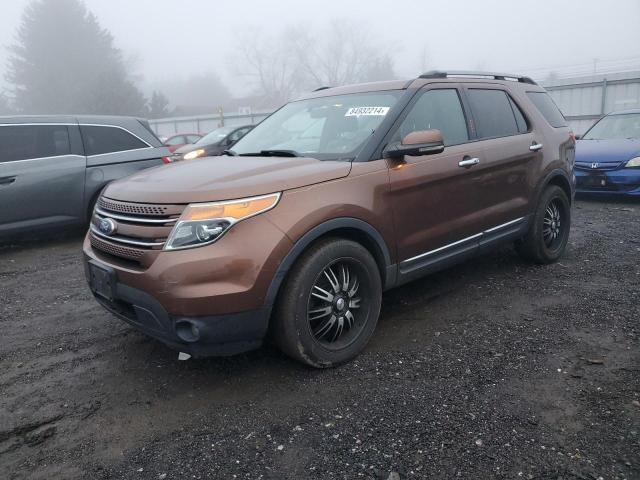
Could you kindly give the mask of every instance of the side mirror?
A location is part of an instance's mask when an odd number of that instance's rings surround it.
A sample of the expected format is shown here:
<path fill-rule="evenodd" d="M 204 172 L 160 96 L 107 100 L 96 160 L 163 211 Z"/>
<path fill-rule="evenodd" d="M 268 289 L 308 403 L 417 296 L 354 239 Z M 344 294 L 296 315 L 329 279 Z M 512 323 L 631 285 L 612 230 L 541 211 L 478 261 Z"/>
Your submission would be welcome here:
<path fill-rule="evenodd" d="M 576 135 L 575 136 L 575 140 L 580 140 L 582 137 L 582 135 L 580 134 Z"/>
<path fill-rule="evenodd" d="M 388 157 L 393 158 L 401 158 L 406 155 L 411 156 L 418 156 L 434 154 L 443 152 L 445 147 L 441 131 L 436 129 L 429 129 L 431 130 L 414 131 L 405 136 L 400 143 L 387 148 L 385 152 Z"/>

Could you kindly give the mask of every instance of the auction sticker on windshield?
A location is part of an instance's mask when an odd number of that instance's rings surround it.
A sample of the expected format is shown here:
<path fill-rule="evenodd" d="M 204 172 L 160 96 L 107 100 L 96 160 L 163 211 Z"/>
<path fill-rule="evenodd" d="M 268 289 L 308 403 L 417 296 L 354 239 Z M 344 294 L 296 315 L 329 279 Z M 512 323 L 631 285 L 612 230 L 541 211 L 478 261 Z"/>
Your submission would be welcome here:
<path fill-rule="evenodd" d="M 345 117 L 354 116 L 384 116 L 389 112 L 390 107 L 351 107 L 346 111 Z"/>

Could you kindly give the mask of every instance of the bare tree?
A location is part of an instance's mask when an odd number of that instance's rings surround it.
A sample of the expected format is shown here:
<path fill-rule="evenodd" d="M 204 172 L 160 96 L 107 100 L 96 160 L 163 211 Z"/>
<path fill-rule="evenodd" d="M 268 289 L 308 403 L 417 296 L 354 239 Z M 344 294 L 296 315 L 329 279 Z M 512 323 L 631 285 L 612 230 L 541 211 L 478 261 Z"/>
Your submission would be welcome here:
<path fill-rule="evenodd" d="M 267 37 L 253 31 L 251 37 L 240 42 L 240 51 L 244 64 L 235 62 L 239 73 L 243 73 L 251 79 L 259 93 L 274 105 L 284 103 L 303 91 L 322 86 L 335 86 L 353 83 L 390 79 L 394 78 L 393 63 L 391 56 L 385 49 L 375 45 L 368 32 L 356 23 L 343 20 L 336 20 L 317 32 L 299 27 L 288 27 L 276 36 Z"/>
<path fill-rule="evenodd" d="M 358 23 L 347 20 L 334 20 L 326 28 L 319 32 L 312 32 L 308 30 L 297 30 L 297 42 L 293 42 L 296 48 L 296 59 L 299 67 L 303 69 L 307 82 L 311 82 L 317 86 L 332 86 L 386 79 L 390 79 L 394 77 L 392 60 L 387 51 L 374 43 L 368 30 L 362 28 Z"/>
<path fill-rule="evenodd" d="M 249 77 L 257 89 L 259 94 L 265 98 L 265 106 L 275 106 L 283 104 L 292 98 L 299 90 L 303 77 L 295 53 L 294 42 L 298 41 L 298 33 L 295 29 L 289 28 L 278 35 L 268 37 L 258 32 L 253 32 L 251 36 L 246 36 L 240 43 L 240 53 L 245 65 L 241 64 L 239 73 L 244 74 Z"/>

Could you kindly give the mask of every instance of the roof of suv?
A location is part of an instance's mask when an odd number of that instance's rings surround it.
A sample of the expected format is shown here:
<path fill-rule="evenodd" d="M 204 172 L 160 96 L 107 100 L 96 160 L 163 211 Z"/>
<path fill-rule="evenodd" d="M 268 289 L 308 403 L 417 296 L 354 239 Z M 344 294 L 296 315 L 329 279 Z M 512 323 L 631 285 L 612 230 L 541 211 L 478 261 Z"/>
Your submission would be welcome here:
<path fill-rule="evenodd" d="M 410 87 L 419 87 L 428 83 L 439 82 L 437 83 L 447 82 L 458 83 L 462 81 L 467 82 L 487 82 L 504 84 L 512 86 L 517 85 L 526 85 L 535 90 L 542 89 L 531 79 L 522 75 L 488 72 L 474 71 L 437 71 L 433 70 L 425 73 L 416 78 L 410 79 L 364 83 L 333 87 L 322 87 L 299 98 L 304 99 L 338 95 L 369 92 L 391 90 L 399 90 L 406 89 Z"/>

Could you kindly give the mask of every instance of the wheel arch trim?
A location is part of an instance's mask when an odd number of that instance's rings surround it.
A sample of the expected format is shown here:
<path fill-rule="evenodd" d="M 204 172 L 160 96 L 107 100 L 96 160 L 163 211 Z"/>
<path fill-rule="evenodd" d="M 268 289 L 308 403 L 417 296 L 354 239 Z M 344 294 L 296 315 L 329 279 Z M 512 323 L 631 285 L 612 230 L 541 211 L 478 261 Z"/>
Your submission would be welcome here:
<path fill-rule="evenodd" d="M 326 221 L 316 226 L 304 234 L 293 246 L 281 262 L 272 279 L 266 294 L 265 303 L 266 307 L 273 307 L 282 283 L 289 271 L 296 261 L 314 241 L 329 233 L 343 229 L 349 229 L 356 230 L 364 234 L 373 241 L 382 255 L 385 271 L 385 289 L 395 283 L 397 274 L 397 266 L 391 263 L 391 256 L 387 245 L 382 236 L 375 227 L 360 219 L 349 217 L 341 217 Z"/>
<path fill-rule="evenodd" d="M 565 170 L 558 168 L 556 168 L 547 173 L 537 187 L 535 198 L 536 200 L 535 205 L 537 205 L 542 194 L 546 187 L 552 184 L 556 184 L 565 190 L 568 189 L 568 198 L 570 205 L 572 205 L 575 191 L 575 188 L 572 181 Z M 563 183 L 563 186 L 553 182 L 559 180 Z"/>

